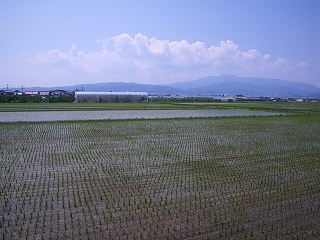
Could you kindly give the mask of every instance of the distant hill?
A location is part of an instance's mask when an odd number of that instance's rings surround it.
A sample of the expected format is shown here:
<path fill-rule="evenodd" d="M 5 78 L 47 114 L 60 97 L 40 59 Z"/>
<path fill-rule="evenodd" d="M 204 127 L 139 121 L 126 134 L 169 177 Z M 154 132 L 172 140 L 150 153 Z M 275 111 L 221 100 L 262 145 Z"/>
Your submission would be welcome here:
<path fill-rule="evenodd" d="M 279 79 L 273 79 L 253 77 L 239 77 L 232 75 L 223 75 L 221 76 L 214 76 L 202 78 L 196 80 L 180 82 L 175 83 L 167 85 L 168 86 L 181 89 L 188 93 L 199 94 L 229 94 L 233 95 L 240 94 L 250 96 L 260 96 L 283 97 L 299 97 L 316 95 L 320 93 L 320 88 L 314 85 L 308 83 L 287 81 Z"/>
<path fill-rule="evenodd" d="M 232 75 L 223 75 L 219 76 L 211 76 L 190 81 L 177 82 L 175 83 L 164 85 L 143 84 L 119 82 L 111 82 L 91 84 L 81 84 L 70 86 L 61 86 L 49 88 L 43 88 L 37 87 L 25 89 L 26 90 L 40 90 L 42 91 L 56 89 L 61 89 L 71 91 L 80 90 L 89 91 L 111 91 L 118 92 L 133 91 L 146 92 L 152 95 L 181 95 L 194 96 L 217 95 L 234 95 L 257 96 L 282 97 L 300 97 L 319 98 L 320 92 L 320 88 L 314 85 L 308 83 L 287 81 L 279 79 L 273 79 L 253 77 L 239 77 Z"/>
<path fill-rule="evenodd" d="M 76 86 L 63 87 L 63 89 L 67 89 L 71 91 L 74 91 L 75 89 L 87 91 L 105 91 L 110 92 L 108 91 L 119 92 L 124 92 L 128 91 L 135 92 L 145 92 L 155 94 L 172 94 L 176 92 L 177 91 L 176 89 L 169 86 L 166 86 L 147 84 L 127 83 L 123 82 L 110 82 L 108 83 L 87 84 L 75 85 Z"/>
<path fill-rule="evenodd" d="M 175 94 L 181 90 L 167 86 L 162 85 L 142 84 L 135 83 L 115 82 L 107 82 L 105 83 L 83 84 L 74 85 L 70 86 L 59 86 L 47 88 L 48 87 L 37 87 L 25 88 L 26 91 L 31 91 L 35 90 L 40 91 L 45 91 L 55 89 L 61 89 L 69 91 L 90 91 L 111 92 L 109 91 L 116 92 L 124 92 L 128 91 L 135 92 L 146 92 L 150 94 L 160 94 L 158 95 Z"/>

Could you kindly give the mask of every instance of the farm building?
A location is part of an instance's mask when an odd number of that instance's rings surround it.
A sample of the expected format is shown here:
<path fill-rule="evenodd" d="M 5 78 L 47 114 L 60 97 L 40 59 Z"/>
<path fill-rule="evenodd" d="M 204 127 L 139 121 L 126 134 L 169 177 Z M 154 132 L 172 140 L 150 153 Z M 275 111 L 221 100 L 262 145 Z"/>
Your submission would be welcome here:
<path fill-rule="evenodd" d="M 144 92 L 75 92 L 75 101 L 78 102 L 147 102 L 148 100 L 148 93 Z"/>

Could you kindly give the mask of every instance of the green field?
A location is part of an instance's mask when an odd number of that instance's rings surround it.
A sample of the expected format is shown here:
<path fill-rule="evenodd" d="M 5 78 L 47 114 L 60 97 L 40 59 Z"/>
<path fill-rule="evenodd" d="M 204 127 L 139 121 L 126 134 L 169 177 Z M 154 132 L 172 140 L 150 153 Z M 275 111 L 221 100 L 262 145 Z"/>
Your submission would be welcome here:
<path fill-rule="evenodd" d="M 269 110 L 278 109 L 295 115 L 265 117 L 247 117 L 147 120 L 45 122 L 31 123 L 0 123 L 0 159 L 1 178 L 0 187 L 0 238 L 5 239 L 320 239 L 320 119 L 318 105 L 306 104 L 296 105 L 287 103 L 280 105 L 241 105 L 241 107 Z M 221 107 L 214 104 L 202 105 L 191 104 L 184 107 Z M 106 109 L 108 105 L 87 105 L 84 109 L 99 108 Z M 227 104 L 222 107 L 239 107 L 238 105 Z M 137 105 L 149 108 L 152 104 Z M 170 108 L 179 106 L 169 103 Z"/>
<path fill-rule="evenodd" d="M 288 113 L 301 114 L 320 114 L 320 102 L 250 102 L 218 103 L 155 103 L 151 102 L 147 103 L 76 103 L 71 103 L 4 103 L 0 104 L 0 112 L 13 111 L 44 111 L 59 110 L 63 111 L 82 110 L 108 110 L 141 109 L 195 109 L 230 108 L 243 108 L 255 110 L 279 111 Z"/>

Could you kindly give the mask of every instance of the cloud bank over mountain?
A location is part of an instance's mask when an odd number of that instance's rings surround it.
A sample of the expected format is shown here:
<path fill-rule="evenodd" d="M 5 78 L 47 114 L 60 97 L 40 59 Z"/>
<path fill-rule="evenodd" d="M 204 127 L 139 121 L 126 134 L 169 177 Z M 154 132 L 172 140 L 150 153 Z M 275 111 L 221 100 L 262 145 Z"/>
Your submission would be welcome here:
<path fill-rule="evenodd" d="M 208 46 L 204 43 L 199 41 L 191 43 L 185 40 L 177 41 L 163 40 L 153 37 L 149 37 L 139 33 L 133 37 L 125 33 L 117 36 L 105 39 L 98 39 L 97 43 L 101 45 L 100 50 L 95 52 L 80 50 L 73 43 L 69 51 L 63 51 L 56 48 L 46 52 L 39 52 L 32 58 L 32 62 L 38 67 L 45 66 L 52 76 L 60 77 L 57 74 L 61 73 L 69 75 L 69 78 L 74 80 L 68 83 L 79 83 L 79 79 L 86 79 L 86 82 L 112 82 L 119 81 L 143 83 L 161 84 L 194 79 L 211 75 L 232 74 L 240 76 L 258 76 L 288 79 L 288 77 L 303 74 L 308 65 L 306 61 L 291 62 L 278 56 L 271 56 L 270 54 L 261 52 L 257 49 L 243 49 L 231 40 L 220 41 L 216 45 Z"/>

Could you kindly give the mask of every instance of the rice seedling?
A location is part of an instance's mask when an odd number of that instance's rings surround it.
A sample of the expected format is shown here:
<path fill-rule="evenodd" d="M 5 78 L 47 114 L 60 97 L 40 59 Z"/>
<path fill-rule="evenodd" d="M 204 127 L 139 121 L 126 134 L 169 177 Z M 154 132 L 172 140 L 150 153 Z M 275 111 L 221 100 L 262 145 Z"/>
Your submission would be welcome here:
<path fill-rule="evenodd" d="M 110 239 L 114 238 L 143 239 L 221 238 L 250 239 L 302 238 L 315 239 L 320 237 L 320 184 L 320 116 L 274 116 L 270 117 L 257 117 L 143 120 L 6 123 L 0 124 L 0 167 L 1 171 L 0 194 L 0 236 L 4 239 L 57 239 Z"/>

